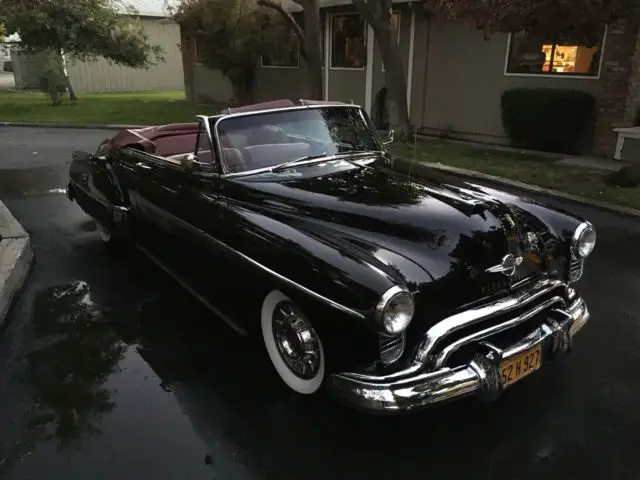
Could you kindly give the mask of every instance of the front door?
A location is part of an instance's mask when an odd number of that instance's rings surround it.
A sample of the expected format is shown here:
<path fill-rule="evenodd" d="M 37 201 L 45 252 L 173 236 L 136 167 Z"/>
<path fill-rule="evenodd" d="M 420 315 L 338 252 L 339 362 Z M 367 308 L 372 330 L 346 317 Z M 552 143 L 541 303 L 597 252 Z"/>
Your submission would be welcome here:
<path fill-rule="evenodd" d="M 219 188 L 220 182 L 216 160 L 206 130 L 201 129 L 193 155 L 182 160 L 174 160 L 136 151 L 127 152 L 127 168 L 133 172 L 130 176 L 136 180 L 130 184 L 130 200 L 134 216 L 132 227 L 140 248 L 161 268 L 211 309 L 220 318 L 240 333 L 245 333 L 228 314 L 229 297 L 223 293 L 225 284 L 225 274 L 228 270 L 225 252 L 215 240 L 215 232 L 210 231 L 222 216 L 223 205 L 219 200 Z"/>

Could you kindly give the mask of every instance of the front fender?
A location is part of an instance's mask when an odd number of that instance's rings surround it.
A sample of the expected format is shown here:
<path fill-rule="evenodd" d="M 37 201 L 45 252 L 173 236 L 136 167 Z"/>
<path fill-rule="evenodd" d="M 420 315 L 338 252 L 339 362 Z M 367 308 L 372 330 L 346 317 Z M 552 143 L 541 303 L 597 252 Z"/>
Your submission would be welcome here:
<path fill-rule="evenodd" d="M 472 185 L 477 189 L 497 198 L 509 206 L 514 213 L 524 222 L 525 222 L 537 231 L 551 233 L 557 241 L 555 254 L 562 256 L 567 256 L 569 252 L 570 241 L 577 227 L 586 220 L 582 218 L 565 211 L 532 199 L 511 194 L 506 192 L 478 185 Z"/>
<path fill-rule="evenodd" d="M 236 240 L 232 246 L 264 270 L 268 271 L 275 280 L 286 283 L 289 289 L 294 289 L 348 315 L 358 318 L 368 323 L 381 296 L 385 291 L 398 283 L 393 277 L 365 258 L 354 249 L 341 249 L 327 239 L 316 236 L 297 227 L 295 223 L 281 215 L 254 211 L 237 205 L 234 209 L 234 228 L 237 232 L 233 236 Z"/>

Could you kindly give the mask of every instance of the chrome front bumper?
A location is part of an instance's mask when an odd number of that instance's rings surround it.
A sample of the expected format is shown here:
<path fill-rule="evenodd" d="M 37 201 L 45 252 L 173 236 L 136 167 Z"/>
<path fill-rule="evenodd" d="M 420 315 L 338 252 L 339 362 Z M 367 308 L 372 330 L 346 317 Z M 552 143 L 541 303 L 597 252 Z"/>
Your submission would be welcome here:
<path fill-rule="evenodd" d="M 533 332 L 505 349 L 501 349 L 486 341 L 477 342 L 478 352 L 470 363 L 455 368 L 443 367 L 431 370 L 421 361 L 415 361 L 411 367 L 396 373 L 384 376 L 374 376 L 355 373 L 343 373 L 335 374 L 330 377 L 330 387 L 337 396 L 350 406 L 372 412 L 385 413 L 398 413 L 417 409 L 448 400 L 474 395 L 486 400 L 496 399 L 504 389 L 500 374 L 500 363 L 511 358 L 540 344 L 542 351 L 542 368 L 544 362 L 570 352 L 573 337 L 585 324 L 590 316 L 585 302 L 580 298 L 574 298 L 568 308 L 549 310 L 547 317 Z"/>

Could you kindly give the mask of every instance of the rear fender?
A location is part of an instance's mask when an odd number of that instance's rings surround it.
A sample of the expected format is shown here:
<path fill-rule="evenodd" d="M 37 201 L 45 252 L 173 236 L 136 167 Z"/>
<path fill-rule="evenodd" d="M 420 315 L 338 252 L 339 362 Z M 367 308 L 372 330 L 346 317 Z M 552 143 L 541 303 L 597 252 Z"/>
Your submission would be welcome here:
<path fill-rule="evenodd" d="M 124 225 L 128 210 L 126 199 L 113 169 L 113 160 L 110 156 L 89 154 L 90 153 L 75 151 L 69 169 L 69 194 L 85 212 L 104 225 L 116 230 Z"/>

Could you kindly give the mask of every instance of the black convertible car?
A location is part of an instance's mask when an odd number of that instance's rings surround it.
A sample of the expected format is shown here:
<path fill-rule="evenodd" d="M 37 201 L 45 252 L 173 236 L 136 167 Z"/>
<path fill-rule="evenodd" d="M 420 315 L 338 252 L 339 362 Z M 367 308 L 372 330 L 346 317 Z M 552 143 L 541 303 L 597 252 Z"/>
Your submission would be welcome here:
<path fill-rule="evenodd" d="M 585 260 L 595 247 L 596 233 L 591 223 L 525 198 L 459 181 L 436 172 L 416 179 L 396 171 L 390 154 L 365 112 L 358 106 L 339 103 L 280 101 L 228 110 L 217 116 L 200 116 L 196 122 L 121 131 L 104 141 L 94 153 L 74 152 L 67 195 L 95 220 L 102 240 L 142 251 L 239 334 L 260 334 L 271 362 L 285 385 L 299 394 L 311 395 L 326 387 L 346 403 L 373 412 L 401 412 L 468 395 L 494 400 L 500 392 L 571 349 L 573 337 L 590 318 L 586 305 L 572 286 L 582 276 Z"/>

